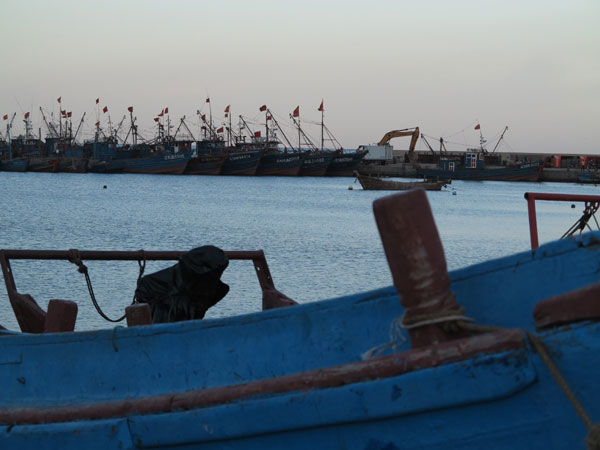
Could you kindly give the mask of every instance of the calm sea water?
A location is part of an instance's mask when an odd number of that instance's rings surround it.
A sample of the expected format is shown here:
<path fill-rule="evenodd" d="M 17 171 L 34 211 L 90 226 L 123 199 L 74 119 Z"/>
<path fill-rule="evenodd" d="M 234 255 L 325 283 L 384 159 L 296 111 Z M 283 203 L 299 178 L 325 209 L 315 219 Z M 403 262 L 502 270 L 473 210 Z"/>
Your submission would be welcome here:
<path fill-rule="evenodd" d="M 1 211 L 0 248 L 34 249 L 127 250 L 186 250 L 209 243 L 227 250 L 264 250 L 276 287 L 290 297 L 302 303 L 391 285 L 391 279 L 372 213 L 372 200 L 391 193 L 363 190 L 349 178 L 226 177 L 193 176 L 0 173 Z M 575 184 L 454 181 L 449 191 L 427 192 L 444 247 L 450 270 L 529 249 L 528 219 L 524 191 L 597 194 L 598 187 Z M 79 306 L 77 330 L 113 326 L 99 317 L 92 306 L 83 276 L 68 262 L 44 262 L 12 261 L 18 291 L 31 294 L 44 309 L 51 298 L 75 300 Z M 136 262 L 87 262 L 98 302 L 108 315 L 118 318 L 131 301 L 136 283 L 138 267 Z M 207 317 L 219 317 L 256 311 L 261 308 L 261 293 L 251 262 L 232 261 L 222 277 L 231 289 L 227 297 L 208 312 Z M 581 215 L 582 205 L 572 208 L 570 203 L 537 202 L 540 242 L 546 242 L 560 237 Z M 18 329 L 3 286 L 0 290 L 0 324 L 11 329 Z M 170 262 L 147 263 L 146 274 L 170 266 Z"/>

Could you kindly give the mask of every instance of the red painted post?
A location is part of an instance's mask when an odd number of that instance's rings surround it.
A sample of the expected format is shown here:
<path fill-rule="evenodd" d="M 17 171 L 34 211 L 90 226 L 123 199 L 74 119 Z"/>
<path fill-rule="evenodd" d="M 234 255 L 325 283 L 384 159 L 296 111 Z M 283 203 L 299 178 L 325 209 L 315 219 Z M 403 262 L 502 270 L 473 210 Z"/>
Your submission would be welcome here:
<path fill-rule="evenodd" d="M 450 283 L 443 249 L 426 195 L 425 190 L 414 190 L 378 199 L 373 204 L 374 214 L 395 286 L 401 297 L 401 302 L 405 309 L 403 324 L 408 328 L 413 348 L 456 338 L 457 334 L 451 335 L 444 331 L 442 323 L 462 317 L 463 311 L 457 303 L 453 294 L 450 290 Z"/>
<path fill-rule="evenodd" d="M 146 303 L 139 303 L 137 304 L 131 305 L 125 308 L 127 325 L 128 327 L 133 326 L 152 325 L 152 318 L 150 305 Z"/>
<path fill-rule="evenodd" d="M 72 301 L 62 300 L 49 300 L 48 309 L 44 326 L 44 333 L 65 332 L 69 332 L 74 331 L 76 319 L 78 311 L 78 307 L 76 303 Z"/>
<path fill-rule="evenodd" d="M 528 203 L 528 216 L 529 220 L 530 236 L 531 246 L 532 250 L 537 249 L 539 246 L 537 226 L 536 211 L 535 205 L 536 195 L 535 193 L 525 193 L 524 196 Z"/>

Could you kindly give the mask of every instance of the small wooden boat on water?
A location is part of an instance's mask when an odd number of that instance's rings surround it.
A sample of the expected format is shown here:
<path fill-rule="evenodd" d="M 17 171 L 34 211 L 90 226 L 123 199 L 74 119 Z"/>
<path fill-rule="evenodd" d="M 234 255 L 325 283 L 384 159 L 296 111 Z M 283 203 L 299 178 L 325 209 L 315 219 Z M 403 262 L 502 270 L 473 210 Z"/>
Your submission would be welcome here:
<path fill-rule="evenodd" d="M 393 190 L 398 191 L 402 190 L 421 189 L 435 191 L 439 191 L 444 187 L 451 183 L 451 180 L 440 180 L 433 181 L 429 180 L 421 181 L 404 182 L 388 180 L 384 180 L 378 177 L 374 177 L 365 175 L 362 175 L 355 171 L 354 174 L 364 190 Z"/>
<path fill-rule="evenodd" d="M 111 449 L 165 448 L 290 449 L 322 448 L 369 449 L 429 448 L 542 449 L 584 448 L 586 435 L 589 449 L 598 444 L 600 349 L 600 234 L 591 233 L 541 246 L 537 249 L 447 273 L 443 251 L 425 192 L 416 190 L 375 200 L 374 213 L 395 285 L 344 297 L 299 305 L 275 290 L 262 252 L 226 252 L 228 259 L 252 259 L 263 291 L 263 312 L 235 317 L 149 325 L 148 305 L 140 304 L 128 308 L 128 327 L 73 333 L 77 308 L 73 302 L 51 300 L 45 312 L 28 296 L 17 291 L 10 264 L 10 259 L 69 259 L 85 274 L 84 260 L 118 259 L 123 260 L 182 259 L 182 252 L 102 252 L 1 250 L 0 259 L 9 297 L 23 332 L 0 330 L 0 447 L 8 449 L 66 448 Z"/>

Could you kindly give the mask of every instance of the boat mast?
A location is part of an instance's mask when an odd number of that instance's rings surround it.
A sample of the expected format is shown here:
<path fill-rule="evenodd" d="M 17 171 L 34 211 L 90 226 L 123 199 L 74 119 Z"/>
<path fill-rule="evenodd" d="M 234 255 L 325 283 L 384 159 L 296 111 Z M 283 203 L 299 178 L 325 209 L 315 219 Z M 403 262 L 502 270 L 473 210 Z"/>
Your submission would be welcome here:
<path fill-rule="evenodd" d="M 494 148 L 491 153 L 494 153 L 495 151 L 499 145 L 501 140 L 502 140 L 505 133 L 508 129 L 508 127 L 507 125 L 501 134 L 500 137 L 497 142 Z"/>
<path fill-rule="evenodd" d="M 250 138 L 256 141 L 256 136 L 252 130 L 249 127 L 247 123 L 244 119 L 242 115 L 240 115 L 239 118 L 248 132 L 250 136 Z"/>
<path fill-rule="evenodd" d="M 75 141 L 82 125 L 84 121 L 85 115 L 86 113 L 84 112 L 79 124 L 77 128 L 74 136 L 73 137 L 73 143 L 75 143 Z"/>
<path fill-rule="evenodd" d="M 324 150 L 324 111 L 323 98 L 320 106 L 319 109 L 321 112 L 321 150 Z"/>
<path fill-rule="evenodd" d="M 292 151 L 296 151 L 295 150 L 289 139 L 287 137 L 283 130 L 279 125 L 275 117 L 271 112 L 271 111 L 267 109 L 267 112 L 274 122 L 277 128 L 282 134 L 285 140 L 292 150 Z"/>
<path fill-rule="evenodd" d="M 59 139 L 62 139 L 62 105 L 61 101 L 62 97 L 60 96 L 57 100 L 59 104 Z"/>
<path fill-rule="evenodd" d="M 225 116 L 228 120 L 227 135 L 227 146 L 230 147 L 232 146 L 232 134 L 233 136 L 232 127 L 230 109 L 230 105 L 228 105 L 225 109 Z"/>
<path fill-rule="evenodd" d="M 11 132 L 13 122 L 16 115 L 16 111 L 7 125 L 7 135 L 9 146 L 9 159 L 12 159 L 12 142 L 11 135 L 10 130 Z"/>
<path fill-rule="evenodd" d="M 295 118 L 291 117 L 295 125 L 298 127 L 299 135 L 303 136 L 305 140 L 305 143 L 312 147 L 314 150 L 318 150 L 317 146 L 316 146 L 304 132 L 301 128 L 300 125 L 300 121 L 296 122 Z"/>

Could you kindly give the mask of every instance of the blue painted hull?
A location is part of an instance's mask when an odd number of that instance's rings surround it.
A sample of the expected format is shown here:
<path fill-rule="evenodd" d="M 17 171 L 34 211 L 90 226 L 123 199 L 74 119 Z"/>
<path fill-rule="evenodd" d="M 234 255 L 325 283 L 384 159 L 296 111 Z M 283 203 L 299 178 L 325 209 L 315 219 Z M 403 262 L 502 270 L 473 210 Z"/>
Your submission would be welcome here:
<path fill-rule="evenodd" d="M 329 152 L 319 152 L 313 153 L 305 154 L 303 158 L 302 165 L 300 169 L 299 176 L 323 176 L 325 175 L 330 164 L 333 159 L 333 153 Z"/>
<path fill-rule="evenodd" d="M 154 174 L 183 174 L 191 157 L 191 151 L 184 152 L 159 154 L 151 156 L 144 156 L 125 160 L 125 166 L 122 172 L 129 173 Z"/>
<path fill-rule="evenodd" d="M 302 163 L 302 155 L 299 153 L 286 153 L 278 151 L 272 151 L 264 154 L 261 159 L 256 171 L 256 175 L 287 176 L 298 176 Z"/>
<path fill-rule="evenodd" d="M 399 449 L 404 448 L 467 449 L 582 448 L 586 429 L 523 332 L 535 330 L 532 312 L 538 301 L 600 280 L 600 234 L 589 234 L 578 240 L 564 240 L 535 250 L 451 272 L 452 290 L 475 323 L 495 325 L 506 330 L 463 339 L 449 350 L 443 343 L 422 350 L 410 348 L 405 330 L 397 328 L 397 320 L 404 312 L 394 287 L 329 300 L 229 318 L 96 331 L 39 335 L 5 335 L 0 337 L 0 384 L 4 387 L 0 402 L 0 448 L 174 448 L 240 449 L 291 448 Z M 600 389 L 596 379 L 600 369 L 600 324 L 596 321 L 585 321 L 538 334 L 593 421 L 600 419 Z M 39 411 L 47 423 L 35 422 Z M 81 420 L 68 420 L 75 413 Z"/>
<path fill-rule="evenodd" d="M 538 181 L 540 172 L 538 164 L 529 164 L 523 167 L 491 169 L 478 169 L 458 168 L 454 170 L 430 169 L 418 169 L 416 174 L 420 177 L 429 178 L 465 180 L 516 181 Z"/>
<path fill-rule="evenodd" d="M 334 154 L 332 161 L 330 163 L 326 172 L 326 176 L 337 176 L 350 177 L 354 176 L 354 171 L 358 169 L 359 164 L 361 163 L 367 152 L 356 152 L 354 153 L 348 153 Z"/>
<path fill-rule="evenodd" d="M 258 150 L 250 150 L 248 151 L 241 151 L 237 152 L 233 151 L 229 153 L 229 156 L 221 168 L 221 175 L 255 175 L 260 161 L 264 151 Z"/>
<path fill-rule="evenodd" d="M 28 159 L 13 159 L 11 160 L 4 160 L 0 161 L 0 170 L 10 172 L 25 172 L 28 167 Z"/>

